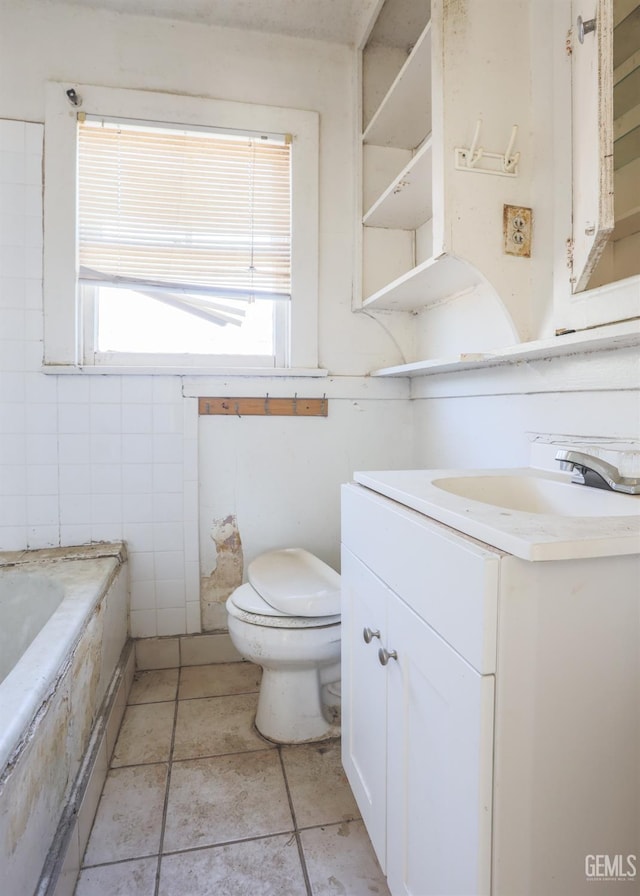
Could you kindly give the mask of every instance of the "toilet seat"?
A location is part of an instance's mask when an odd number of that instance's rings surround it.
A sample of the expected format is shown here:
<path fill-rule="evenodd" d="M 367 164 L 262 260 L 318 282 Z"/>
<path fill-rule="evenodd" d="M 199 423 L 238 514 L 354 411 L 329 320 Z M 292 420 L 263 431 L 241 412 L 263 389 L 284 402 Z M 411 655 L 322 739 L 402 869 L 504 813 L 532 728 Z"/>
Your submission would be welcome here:
<path fill-rule="evenodd" d="M 250 583 L 245 583 L 234 591 L 226 603 L 228 612 L 236 618 L 253 625 L 271 628 L 287 628 L 291 629 L 316 628 L 340 623 L 340 614 L 321 616 L 294 616 L 283 612 L 273 607 L 262 598 Z"/>
<path fill-rule="evenodd" d="M 263 553 L 250 563 L 248 569 L 249 582 L 258 594 L 274 609 L 292 617 L 310 617 L 314 618 L 339 616 L 341 595 L 339 574 L 313 554 L 301 548 L 288 548 Z"/>

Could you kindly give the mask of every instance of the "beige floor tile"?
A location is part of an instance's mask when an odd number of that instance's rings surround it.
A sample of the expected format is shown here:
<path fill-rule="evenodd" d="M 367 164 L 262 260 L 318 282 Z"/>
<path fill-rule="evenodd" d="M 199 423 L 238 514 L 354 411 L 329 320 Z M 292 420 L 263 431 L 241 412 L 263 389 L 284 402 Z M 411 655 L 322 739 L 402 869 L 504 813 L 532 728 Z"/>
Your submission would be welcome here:
<path fill-rule="evenodd" d="M 254 728 L 254 721 L 257 702 L 257 694 L 240 695 L 179 701 L 174 746 L 174 759 L 186 759 L 263 749 L 274 746 L 260 736 Z"/>
<path fill-rule="evenodd" d="M 279 756 L 275 749 L 173 763 L 170 784 L 163 852 L 179 850 L 284 832 L 294 830 Z"/>
<path fill-rule="evenodd" d="M 260 667 L 248 662 L 233 662 L 200 666 L 182 667 L 181 672 L 179 694 L 179 699 L 208 697 L 255 692 L 259 690 L 262 671 Z"/>
<path fill-rule="evenodd" d="M 166 786 L 167 766 L 163 764 L 156 764 L 114 769 L 108 774 L 83 862 L 85 866 L 153 855 L 158 852 Z"/>
<path fill-rule="evenodd" d="M 168 761 L 170 752 L 175 710 L 175 702 L 164 702 L 127 706 L 112 758 L 111 764 L 112 768 L 128 765 Z"/>
<path fill-rule="evenodd" d="M 154 896 L 157 866 L 157 858 L 153 857 L 97 867 L 85 869 L 80 874 L 74 896 L 122 896 Z"/>
<path fill-rule="evenodd" d="M 216 894 L 227 896 L 306 896 L 306 889 L 295 839 L 291 834 L 278 836 L 162 857 L 159 896 L 175 896 L 180 893 L 186 896 L 209 896 Z"/>
<path fill-rule="evenodd" d="M 139 671 L 135 674 L 128 700 L 128 704 L 141 704 L 145 703 L 169 701 L 176 699 L 179 671 L 178 669 L 163 669 L 150 671 Z"/>
<path fill-rule="evenodd" d="M 340 742 L 336 740 L 317 744 L 309 744 L 282 748 L 283 762 L 292 800 L 297 823 L 300 828 L 327 824 L 359 818 L 360 814 L 341 764 Z"/>
<path fill-rule="evenodd" d="M 390 896 L 385 877 L 382 873 L 362 821 L 352 821 L 339 824 L 305 830 L 300 835 L 313 896 L 360 896 Z"/>

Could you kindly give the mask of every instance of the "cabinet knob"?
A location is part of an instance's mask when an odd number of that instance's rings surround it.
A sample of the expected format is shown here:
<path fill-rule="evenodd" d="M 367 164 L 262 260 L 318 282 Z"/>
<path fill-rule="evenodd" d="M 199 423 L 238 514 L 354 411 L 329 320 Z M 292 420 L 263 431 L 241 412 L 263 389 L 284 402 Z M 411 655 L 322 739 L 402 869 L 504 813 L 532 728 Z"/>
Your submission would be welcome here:
<path fill-rule="evenodd" d="M 578 16 L 576 24 L 579 42 L 584 43 L 585 35 L 596 31 L 596 19 L 594 18 L 587 20 L 583 20 L 581 16 Z"/>
<path fill-rule="evenodd" d="M 380 638 L 380 630 L 373 630 L 367 627 L 363 628 L 363 638 L 365 643 L 369 644 L 373 638 Z"/>
<path fill-rule="evenodd" d="M 381 665 L 386 666 L 390 659 L 398 660 L 397 650 L 396 652 L 395 650 L 389 651 L 384 647 L 380 647 L 378 653 L 378 658 Z"/>

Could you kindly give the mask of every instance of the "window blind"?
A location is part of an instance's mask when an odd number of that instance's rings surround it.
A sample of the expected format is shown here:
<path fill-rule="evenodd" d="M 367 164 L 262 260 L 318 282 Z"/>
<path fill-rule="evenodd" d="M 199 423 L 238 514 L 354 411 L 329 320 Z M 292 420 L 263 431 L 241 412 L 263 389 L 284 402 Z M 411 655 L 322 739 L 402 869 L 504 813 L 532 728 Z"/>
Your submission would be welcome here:
<path fill-rule="evenodd" d="M 78 200 L 80 281 L 137 289 L 174 303 L 187 304 L 186 294 L 191 294 L 191 306 L 207 306 L 209 297 L 251 300 L 255 298 L 291 298 L 291 147 L 288 139 L 202 131 L 183 132 L 172 129 L 86 119 L 79 123 Z"/>

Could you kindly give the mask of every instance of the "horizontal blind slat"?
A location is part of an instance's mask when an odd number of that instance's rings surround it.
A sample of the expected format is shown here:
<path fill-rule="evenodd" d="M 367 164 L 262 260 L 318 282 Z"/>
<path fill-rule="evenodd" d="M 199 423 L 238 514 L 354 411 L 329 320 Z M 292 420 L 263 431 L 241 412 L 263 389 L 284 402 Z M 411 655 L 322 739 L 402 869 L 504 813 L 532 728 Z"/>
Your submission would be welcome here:
<path fill-rule="evenodd" d="M 199 134 L 152 133 L 123 126 L 103 128 L 93 124 L 79 127 L 79 255 L 81 265 L 115 276 L 173 280 L 185 283 L 258 287 L 288 294 L 290 288 L 291 225 L 290 146 Z"/>

